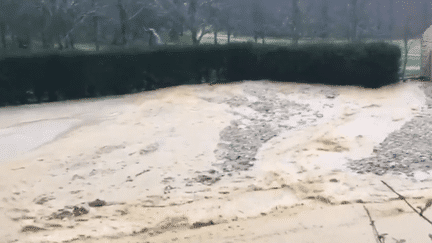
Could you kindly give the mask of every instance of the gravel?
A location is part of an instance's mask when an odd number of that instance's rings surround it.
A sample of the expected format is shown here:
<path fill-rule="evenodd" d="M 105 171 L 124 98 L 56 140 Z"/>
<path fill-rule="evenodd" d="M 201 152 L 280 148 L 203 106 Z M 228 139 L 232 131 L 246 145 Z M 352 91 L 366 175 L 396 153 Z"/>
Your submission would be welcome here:
<path fill-rule="evenodd" d="M 259 148 L 265 143 L 271 139 L 277 136 L 283 131 L 289 130 L 307 123 L 312 125 L 322 118 L 323 114 L 316 110 L 312 110 L 308 104 L 300 104 L 289 100 L 281 99 L 277 96 L 276 87 L 272 87 L 260 89 L 245 86 L 245 91 L 249 97 L 240 97 L 236 96 L 226 101 L 233 109 L 232 113 L 241 118 L 231 121 L 230 125 L 220 132 L 220 142 L 214 152 L 218 160 L 223 160 L 223 164 L 214 164 L 214 166 L 218 166 L 225 172 L 247 170 L 254 165 L 255 157 Z M 332 92 L 327 94 L 327 98 L 331 99 L 338 96 Z"/>
<path fill-rule="evenodd" d="M 346 166 L 360 174 L 369 173 L 373 173 L 378 175 L 382 175 L 386 173 L 397 174 L 404 174 L 409 177 L 413 177 L 415 171 L 427 172 L 432 169 L 432 110 L 428 108 L 410 121 L 404 124 L 400 130 L 395 131 L 388 135 L 384 141 L 374 148 L 375 156 L 370 157 L 359 160 L 351 161 Z"/>
<path fill-rule="evenodd" d="M 289 120 L 298 124 L 305 124 L 304 117 L 315 117 L 307 121 L 311 126 L 324 116 L 318 111 L 314 111 L 306 104 L 300 104 L 293 101 L 279 99 L 272 87 L 264 89 L 246 89 L 245 91 L 250 97 L 235 97 L 226 101 L 234 110 L 233 114 L 240 116 L 240 118 L 231 122 L 230 126 L 226 127 L 220 134 L 221 141 L 214 152 L 218 160 L 223 160 L 223 164 L 214 164 L 221 167 L 224 172 L 247 170 L 254 165 L 255 157 L 259 148 L 266 142 L 278 135 L 281 131 L 292 129 L 296 126 L 287 125 L 283 122 Z M 410 121 L 403 125 L 401 129 L 392 133 L 378 146 L 374 147 L 374 156 L 357 160 L 352 160 L 347 163 L 347 167 L 357 173 L 373 173 L 379 175 L 387 173 L 399 174 L 404 173 L 409 177 L 413 176 L 414 172 L 420 170 L 424 172 L 431 170 L 432 166 L 432 99 L 428 100 L 429 108 L 424 110 Z M 330 99 L 338 95 L 331 92 L 325 96 Z M 432 91 L 428 95 L 432 96 Z"/>

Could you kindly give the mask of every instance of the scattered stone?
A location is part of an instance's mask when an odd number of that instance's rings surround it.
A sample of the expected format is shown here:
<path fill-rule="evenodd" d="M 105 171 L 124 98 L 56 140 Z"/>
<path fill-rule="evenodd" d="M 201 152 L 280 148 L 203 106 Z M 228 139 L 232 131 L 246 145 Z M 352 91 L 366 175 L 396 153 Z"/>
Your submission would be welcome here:
<path fill-rule="evenodd" d="M 62 220 L 66 218 L 69 218 L 73 216 L 73 213 L 72 212 L 68 210 L 60 209 L 58 213 L 52 213 L 52 215 L 48 218 L 51 219 L 58 219 Z"/>
<path fill-rule="evenodd" d="M 205 185 L 209 186 L 215 183 L 220 180 L 220 177 L 222 176 L 216 176 L 214 177 L 206 175 L 200 175 L 194 180 Z"/>
<path fill-rule="evenodd" d="M 90 213 L 89 212 L 89 210 L 83 206 L 77 207 L 79 206 L 74 206 L 73 211 L 74 212 L 72 212 L 75 217 L 86 214 Z"/>
<path fill-rule="evenodd" d="M 238 107 L 242 105 L 246 102 L 248 102 L 248 99 L 245 97 L 241 97 L 235 96 L 232 98 L 225 102 L 231 106 L 236 107 Z"/>
<path fill-rule="evenodd" d="M 46 194 L 42 194 L 44 195 L 41 195 L 35 198 L 33 201 L 34 202 L 37 204 L 42 205 L 46 202 L 50 200 L 55 200 L 56 198 L 52 196 L 47 196 Z"/>
<path fill-rule="evenodd" d="M 88 203 L 89 206 L 92 207 L 101 207 L 107 205 L 107 203 L 106 202 L 102 200 L 96 199 L 97 200 Z"/>
<path fill-rule="evenodd" d="M 260 187 L 256 187 L 258 186 L 252 184 L 250 186 L 249 184 L 247 191 L 250 191 L 248 192 L 253 191 L 259 191 L 264 190 Z"/>
<path fill-rule="evenodd" d="M 137 177 L 145 173 L 151 171 L 148 169 L 146 170 L 145 170 L 137 174 L 136 173 L 136 177 Z"/>
<path fill-rule="evenodd" d="M 21 231 L 22 232 L 34 232 L 34 233 L 45 230 L 47 229 L 39 227 L 35 226 L 29 225 L 28 226 L 24 226 Z"/>
<path fill-rule="evenodd" d="M 171 189 L 172 190 L 176 188 L 169 185 L 165 187 L 164 190 L 164 194 L 166 194 L 170 193 Z"/>
<path fill-rule="evenodd" d="M 166 184 L 171 183 L 175 181 L 175 178 L 171 177 L 168 177 L 164 178 L 161 182 L 161 183 Z"/>
<path fill-rule="evenodd" d="M 25 167 L 19 167 L 21 168 L 10 169 L 12 170 L 16 170 L 25 169 Z"/>
<path fill-rule="evenodd" d="M 197 222 L 193 223 L 193 226 L 192 224 L 191 229 L 195 229 L 208 226 L 211 225 L 215 225 L 213 221 L 211 220 L 208 222 Z"/>
<path fill-rule="evenodd" d="M 128 214 L 127 213 L 127 211 L 123 210 L 116 210 L 116 212 L 119 212 L 121 216 Z"/>
<path fill-rule="evenodd" d="M 189 225 L 188 218 L 187 218 L 183 216 L 179 217 L 168 217 L 161 221 L 154 229 L 157 230 L 161 230 L 165 231 L 168 230 L 181 228 L 188 227 Z"/>
<path fill-rule="evenodd" d="M 332 204 L 330 199 L 326 198 L 322 196 L 319 195 L 314 198 L 324 203 L 328 204 Z"/>
<path fill-rule="evenodd" d="M 159 146 L 159 144 L 158 143 L 154 143 L 149 145 L 144 149 L 140 150 L 140 155 L 145 155 L 149 153 L 151 153 L 157 150 Z"/>
<path fill-rule="evenodd" d="M 72 181 L 74 181 L 76 179 L 85 179 L 85 178 L 76 174 L 72 177 Z"/>
<path fill-rule="evenodd" d="M 136 234 L 146 233 L 148 230 L 148 228 L 143 228 L 139 231 L 133 231 L 134 236 Z"/>
<path fill-rule="evenodd" d="M 99 149 L 96 153 L 99 154 L 106 154 L 110 153 L 115 150 L 119 149 L 123 149 L 127 146 L 123 145 L 119 145 L 115 146 L 105 146 Z"/>
<path fill-rule="evenodd" d="M 45 224 L 45 227 L 50 228 L 48 227 L 55 228 L 60 228 L 64 227 L 60 224 Z"/>

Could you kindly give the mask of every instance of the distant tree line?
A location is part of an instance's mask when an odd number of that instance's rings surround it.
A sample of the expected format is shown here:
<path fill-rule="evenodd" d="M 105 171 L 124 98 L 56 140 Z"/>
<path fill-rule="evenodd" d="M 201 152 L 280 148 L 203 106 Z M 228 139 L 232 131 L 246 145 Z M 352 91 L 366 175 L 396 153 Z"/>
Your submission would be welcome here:
<path fill-rule="evenodd" d="M 0 0 L 0 40 L 2 49 L 6 49 L 9 44 L 21 49 L 31 49 L 33 40 L 38 40 L 44 49 L 55 48 L 61 49 L 74 48 L 77 43 L 94 43 L 97 51 L 102 43 L 123 46 L 129 45 L 140 39 L 144 39 L 148 45 L 155 45 L 178 41 L 187 31 L 192 44 L 198 45 L 206 34 L 213 33 L 214 43 L 218 44 L 218 33 L 225 32 L 229 43 L 232 35 L 252 36 L 257 43 L 260 39 L 264 44 L 267 37 L 290 38 L 294 44 L 305 38 L 325 41 L 331 38 L 344 39 L 354 42 L 368 38 L 377 39 L 410 39 L 420 36 L 431 24 L 431 4 L 428 0 L 415 5 L 411 2 L 406 4 L 393 0 L 219 0 Z M 160 39 L 163 33 L 164 39 Z"/>

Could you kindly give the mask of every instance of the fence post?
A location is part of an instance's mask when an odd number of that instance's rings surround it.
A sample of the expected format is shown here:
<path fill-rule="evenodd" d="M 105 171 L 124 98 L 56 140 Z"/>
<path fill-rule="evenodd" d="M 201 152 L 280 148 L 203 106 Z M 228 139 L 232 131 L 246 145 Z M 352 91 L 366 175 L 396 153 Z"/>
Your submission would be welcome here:
<path fill-rule="evenodd" d="M 420 52 L 421 56 L 421 65 L 420 70 L 421 74 L 420 75 L 422 76 L 424 80 L 432 80 L 432 30 L 432 26 L 431 26 L 422 34 L 421 41 L 421 48 Z"/>
<path fill-rule="evenodd" d="M 432 51 L 430 52 L 429 53 L 428 62 L 428 66 L 427 75 L 426 75 L 429 81 L 430 79 L 431 81 L 431 76 L 432 72 L 431 74 L 432 62 Z"/>

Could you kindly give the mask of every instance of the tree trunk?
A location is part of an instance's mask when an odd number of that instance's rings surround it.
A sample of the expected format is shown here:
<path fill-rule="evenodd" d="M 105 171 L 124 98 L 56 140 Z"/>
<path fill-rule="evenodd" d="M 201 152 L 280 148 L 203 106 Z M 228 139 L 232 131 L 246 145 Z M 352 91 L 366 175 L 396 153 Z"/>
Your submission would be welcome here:
<path fill-rule="evenodd" d="M 93 16 L 93 27 L 95 31 L 94 42 L 96 47 L 96 51 L 99 51 L 100 49 L 100 44 L 98 38 L 99 27 L 98 22 L 98 18 L 97 16 Z"/>
<path fill-rule="evenodd" d="M 217 31 L 214 31 L 214 44 L 217 45 L 218 44 L 217 41 Z"/>
<path fill-rule="evenodd" d="M 357 0 L 350 0 L 349 5 L 350 3 L 350 7 L 348 8 L 349 12 L 348 13 L 349 19 L 350 37 L 350 42 L 354 42 L 357 41 L 357 31 L 358 19 L 356 13 L 357 4 Z"/>
<path fill-rule="evenodd" d="M 408 52 L 408 40 L 409 42 L 408 38 L 405 37 L 404 40 L 404 50 L 405 48 L 404 55 L 404 60 L 402 72 L 402 79 L 406 78 L 405 77 L 405 74 L 407 62 Z"/>
<path fill-rule="evenodd" d="M 66 34 L 64 38 L 65 40 L 65 46 L 66 50 L 68 48 L 75 49 L 74 46 L 73 36 L 70 34 Z"/>
<path fill-rule="evenodd" d="M 229 27 L 227 34 L 227 42 L 230 43 L 231 30 Z"/>
<path fill-rule="evenodd" d="M 292 10 L 293 20 L 293 24 L 291 30 L 293 34 L 293 43 L 294 45 L 298 45 L 298 42 L 300 38 L 300 27 L 301 21 L 300 12 L 299 5 L 298 7 L 299 0 L 292 0 L 292 6 L 293 4 Z"/>
<path fill-rule="evenodd" d="M 191 31 L 192 35 L 192 39 L 193 45 L 198 45 L 199 43 L 197 37 L 197 31 L 194 27 Z"/>
<path fill-rule="evenodd" d="M 59 50 L 63 50 L 64 48 L 62 44 L 61 38 L 60 35 L 56 35 L 56 38 L 59 46 Z"/>
<path fill-rule="evenodd" d="M 42 48 L 45 49 L 49 49 L 51 44 L 51 42 L 52 41 L 48 40 L 48 38 L 45 33 L 45 31 L 42 31 L 41 35 L 42 41 Z"/>
<path fill-rule="evenodd" d="M 199 43 L 197 39 L 197 34 L 198 32 L 195 21 L 196 10 L 197 4 L 197 0 L 190 0 L 188 11 L 188 12 L 190 23 L 189 23 L 191 27 L 192 39 L 193 45 L 198 45 Z"/>
<path fill-rule="evenodd" d="M 121 45 L 125 45 L 126 43 L 126 29 L 127 25 L 126 21 L 127 21 L 126 17 L 126 12 L 121 3 L 121 0 L 118 0 L 118 2 L 117 6 L 119 10 L 120 20 L 121 25 L 120 38 L 121 39 L 120 43 Z"/>
<path fill-rule="evenodd" d="M 174 42 L 178 42 L 179 40 L 179 36 L 180 36 L 176 29 L 173 27 L 169 32 L 170 41 Z"/>
<path fill-rule="evenodd" d="M 98 37 L 99 29 L 98 21 L 98 17 L 97 16 L 93 16 L 93 26 L 95 33 L 94 40 L 96 48 L 97 53 L 98 52 L 100 48 Z M 92 7 L 94 8 L 96 7 L 96 3 L 95 1 L 97 0 L 92 0 Z"/>
<path fill-rule="evenodd" d="M 390 22 L 388 27 L 389 29 L 389 33 L 391 37 L 392 38 L 393 38 L 393 34 L 395 23 L 394 13 L 392 12 L 394 12 L 393 7 L 393 0 L 389 0 L 389 12 L 390 20 L 389 20 Z"/>
<path fill-rule="evenodd" d="M 2 44 L 3 49 L 6 50 L 6 38 L 5 40 L 6 32 L 6 26 L 4 22 L 1 22 L 0 25 L 0 32 Z"/>
<path fill-rule="evenodd" d="M 98 36 L 98 34 L 97 34 L 99 30 L 98 25 L 99 27 L 98 23 L 97 18 L 95 15 L 93 18 L 93 28 L 95 29 L 95 33 L 94 42 L 96 46 L 96 51 L 99 51 L 100 47 Z"/>
<path fill-rule="evenodd" d="M 31 38 L 30 37 L 28 34 L 24 34 L 24 35 L 17 38 L 18 43 L 18 47 L 24 49 L 30 49 Z"/>
<path fill-rule="evenodd" d="M 153 29 L 148 29 L 150 30 L 146 31 L 149 36 L 149 40 L 148 45 L 151 47 L 155 45 L 156 44 L 155 35 L 152 30 Z"/>
<path fill-rule="evenodd" d="M 299 40 L 300 38 L 298 34 L 299 33 L 295 33 L 294 37 L 293 38 L 293 43 L 294 45 L 298 45 Z"/>

